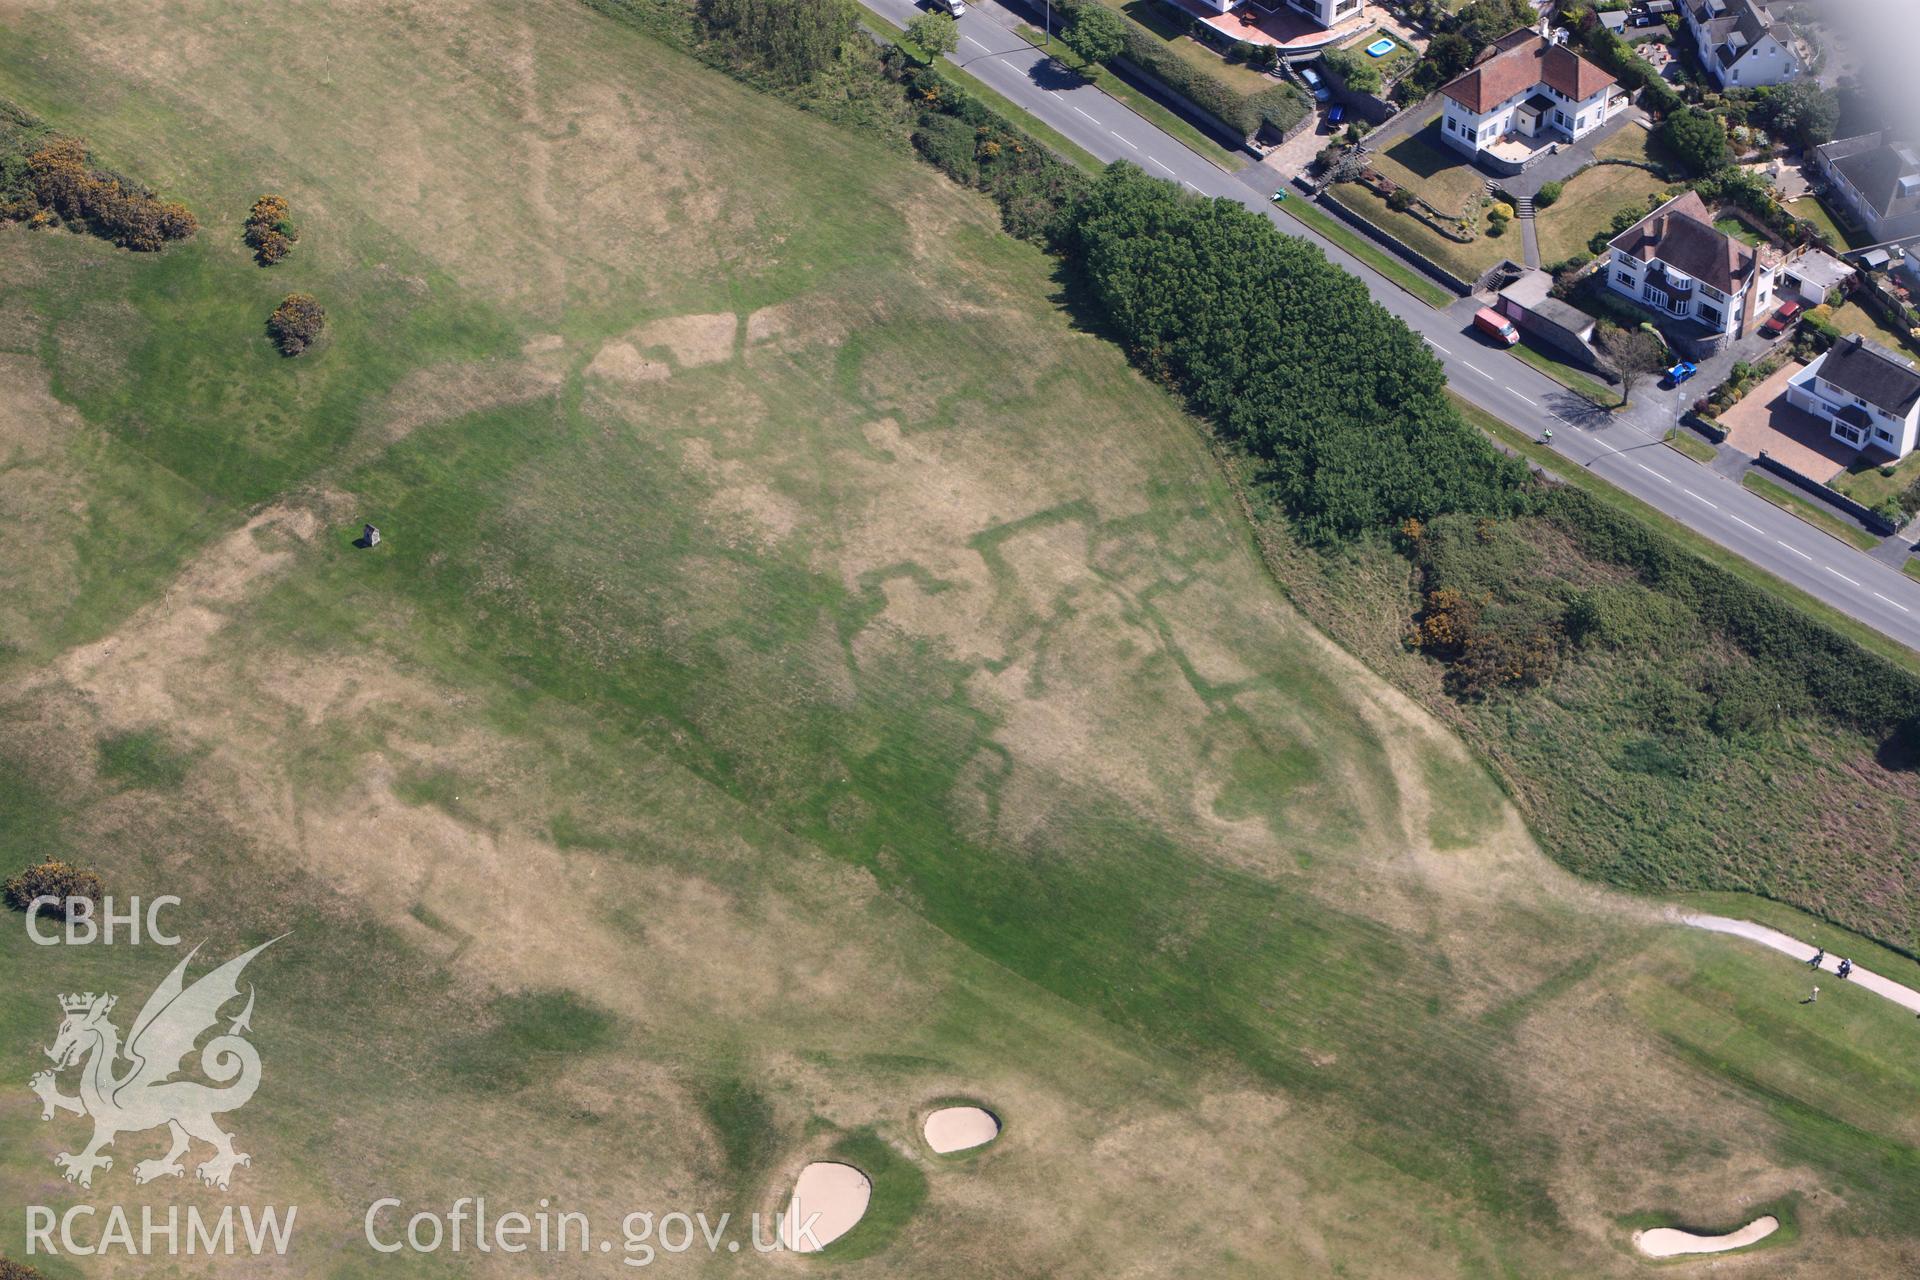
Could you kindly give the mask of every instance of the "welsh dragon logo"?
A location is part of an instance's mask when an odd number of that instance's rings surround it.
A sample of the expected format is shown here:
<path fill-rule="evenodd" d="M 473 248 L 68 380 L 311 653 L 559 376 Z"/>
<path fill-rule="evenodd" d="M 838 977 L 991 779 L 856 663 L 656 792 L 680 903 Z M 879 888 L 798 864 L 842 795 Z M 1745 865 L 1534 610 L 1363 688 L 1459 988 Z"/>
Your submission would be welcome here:
<path fill-rule="evenodd" d="M 118 1029 L 109 1021 L 118 997 L 90 993 L 61 996 L 64 1019 L 54 1045 L 45 1052 L 57 1065 L 32 1077 L 29 1085 L 41 1100 L 43 1122 L 60 1110 L 93 1118 L 93 1138 L 79 1156 L 65 1151 L 53 1158 L 68 1180 L 90 1188 L 95 1171 L 112 1169 L 113 1159 L 101 1153 L 120 1135 L 167 1127 L 172 1145 L 163 1158 L 139 1161 L 133 1169 L 136 1184 L 185 1173 L 182 1161 L 196 1138 L 215 1149 L 196 1169 L 197 1180 L 226 1191 L 236 1166 L 251 1164 L 249 1156 L 234 1149 L 233 1135 L 223 1131 L 213 1117 L 239 1109 L 253 1097 L 262 1076 L 258 1052 L 241 1034 L 249 1030 L 255 1000 L 249 985 L 245 1009 L 199 1051 L 199 1068 L 215 1085 L 175 1079 L 201 1036 L 219 1022 L 221 1009 L 240 996 L 239 979 L 248 964 L 276 939 L 244 953 L 186 986 L 184 976 L 199 947 L 188 954 L 149 997 L 136 1018 L 123 1050 Z M 78 1097 L 59 1092 L 58 1073 L 79 1065 Z"/>

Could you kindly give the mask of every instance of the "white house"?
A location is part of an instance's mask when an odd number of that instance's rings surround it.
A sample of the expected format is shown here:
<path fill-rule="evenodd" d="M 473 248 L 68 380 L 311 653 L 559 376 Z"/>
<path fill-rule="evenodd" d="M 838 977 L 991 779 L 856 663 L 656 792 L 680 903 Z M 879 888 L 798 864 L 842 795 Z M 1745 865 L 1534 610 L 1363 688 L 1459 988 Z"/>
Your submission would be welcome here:
<path fill-rule="evenodd" d="M 1860 449 L 1874 448 L 1899 459 L 1913 450 L 1920 435 L 1920 371 L 1912 362 L 1854 333 L 1845 337 L 1793 377 L 1788 384 L 1788 402 L 1823 420 L 1834 438 Z"/>
<path fill-rule="evenodd" d="M 1363 0 L 1286 0 L 1289 6 L 1311 18 L 1323 27 L 1331 27 L 1357 16 L 1363 7 Z"/>
<path fill-rule="evenodd" d="M 1815 166 L 1853 219 L 1877 242 L 1920 235 L 1920 147 L 1897 138 L 1891 131 L 1884 131 L 1831 142 L 1815 149 Z"/>
<path fill-rule="evenodd" d="M 1577 139 L 1595 130 L 1628 106 L 1628 99 L 1611 76 L 1564 46 L 1552 44 L 1529 29 L 1519 29 L 1503 37 L 1482 54 L 1471 68 L 1441 88 L 1445 103 L 1440 132 L 1450 145 L 1478 159 L 1502 139 L 1546 137 Z"/>
<path fill-rule="evenodd" d="M 1682 7 L 1686 23 L 1695 40 L 1702 63 L 1723 88 L 1750 88 L 1781 83 L 1801 75 L 1806 69 L 1794 48 L 1795 42 L 1791 29 L 1772 18 L 1763 0 L 1686 0 Z"/>
<path fill-rule="evenodd" d="M 1609 287 L 1667 320 L 1691 321 L 1704 331 L 1696 337 L 1715 347 L 1744 334 L 1764 317 L 1774 298 L 1774 280 L 1779 255 L 1768 246 L 1751 247 L 1714 227 L 1711 214 L 1698 194 L 1690 191 L 1666 203 L 1610 242 L 1607 282 Z"/>

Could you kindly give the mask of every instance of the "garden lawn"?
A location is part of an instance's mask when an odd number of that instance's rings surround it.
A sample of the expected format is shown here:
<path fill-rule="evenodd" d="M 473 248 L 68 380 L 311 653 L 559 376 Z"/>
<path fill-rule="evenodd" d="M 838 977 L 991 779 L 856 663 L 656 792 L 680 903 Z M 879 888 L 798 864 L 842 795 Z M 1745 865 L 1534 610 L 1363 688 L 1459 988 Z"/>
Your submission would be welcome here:
<path fill-rule="evenodd" d="M 1883 324 L 1876 314 L 1856 301 L 1849 300 L 1833 309 L 1831 320 L 1843 334 L 1858 333 L 1892 351 L 1897 352 L 1909 359 L 1916 359 L 1913 348 L 1906 339 Z"/>
<path fill-rule="evenodd" d="M 1607 229 L 1616 213 L 1629 208 L 1645 209 L 1651 197 L 1665 191 L 1666 184 L 1647 171 L 1628 165 L 1594 165 L 1568 181 L 1554 205 L 1536 211 L 1535 222 L 1542 262 L 1549 265 L 1589 254 L 1589 242 L 1596 233 Z M 1642 133 L 1636 126 L 1628 125 L 1610 143 L 1622 135 Z"/>
<path fill-rule="evenodd" d="M 1897 498 L 1920 481 L 1920 450 L 1892 465 L 1892 476 L 1881 475 L 1881 465 L 1861 459 L 1850 465 L 1829 483 L 1832 487 L 1868 507 L 1877 507 L 1890 498 Z"/>
<path fill-rule="evenodd" d="M 1852 233 L 1835 217 L 1819 197 L 1809 195 L 1787 205 L 1787 209 L 1794 215 L 1812 223 L 1823 231 L 1838 248 L 1851 249 L 1861 247 L 1873 241 L 1863 233 Z"/>
<path fill-rule="evenodd" d="M 1471 201 L 1485 196 L 1485 176 L 1439 137 L 1439 117 L 1437 113 L 1404 138 L 1372 153 L 1372 167 L 1389 180 L 1410 188 L 1444 214 L 1459 217 Z"/>
<path fill-rule="evenodd" d="M 1418 60 L 1419 52 L 1387 28 L 1379 27 L 1359 36 L 1342 47 L 1365 63 L 1374 67 L 1386 81 L 1403 68 Z M 1366 54 L 1367 47 L 1383 38 L 1392 40 L 1395 46 L 1392 50 L 1377 58 Z"/>
<path fill-rule="evenodd" d="M 1518 224 L 1510 224 L 1502 236 L 1479 235 L 1469 243 L 1461 244 L 1439 234 L 1418 218 L 1391 210 L 1382 197 L 1358 183 L 1342 183 L 1329 188 L 1329 196 L 1470 284 L 1505 257 L 1519 262 L 1524 256 Z"/>

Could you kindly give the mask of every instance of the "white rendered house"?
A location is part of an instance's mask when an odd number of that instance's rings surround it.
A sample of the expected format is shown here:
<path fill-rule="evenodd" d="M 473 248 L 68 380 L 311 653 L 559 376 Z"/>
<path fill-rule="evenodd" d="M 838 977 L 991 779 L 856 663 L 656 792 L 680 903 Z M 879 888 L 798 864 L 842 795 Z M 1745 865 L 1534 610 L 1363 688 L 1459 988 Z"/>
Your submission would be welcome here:
<path fill-rule="evenodd" d="M 1873 448 L 1900 459 L 1913 450 L 1920 435 L 1920 372 L 1910 360 L 1851 333 L 1793 377 L 1788 384 L 1788 402 L 1823 420 L 1834 438 L 1860 449 Z"/>
<path fill-rule="evenodd" d="M 1690 191 L 1662 206 L 1610 242 L 1607 286 L 1667 320 L 1691 321 L 1706 332 L 1702 335 L 1723 342 L 1744 334 L 1764 317 L 1773 301 L 1778 255 L 1767 246 L 1752 247 L 1714 227 L 1712 216 L 1698 194 Z"/>
<path fill-rule="evenodd" d="M 1723 88 L 1750 88 L 1782 83 L 1802 75 L 1806 69 L 1795 49 L 1792 29 L 1774 20 L 1762 0 L 1686 0 L 1682 7 L 1686 23 L 1695 40 L 1702 63 Z"/>
<path fill-rule="evenodd" d="M 1440 132 L 1451 146 L 1477 158 L 1505 137 L 1555 137 L 1573 140 L 1591 133 L 1627 107 L 1628 99 L 1610 75 L 1564 46 L 1552 44 L 1529 29 L 1518 29 L 1493 44 L 1469 70 L 1440 89 L 1445 102 Z"/>

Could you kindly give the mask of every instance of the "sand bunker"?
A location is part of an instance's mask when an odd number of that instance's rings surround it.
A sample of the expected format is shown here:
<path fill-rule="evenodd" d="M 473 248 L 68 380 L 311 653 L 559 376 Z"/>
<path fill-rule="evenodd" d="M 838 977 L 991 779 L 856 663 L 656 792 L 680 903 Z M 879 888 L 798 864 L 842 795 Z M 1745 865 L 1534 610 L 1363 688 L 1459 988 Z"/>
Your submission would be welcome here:
<path fill-rule="evenodd" d="M 982 1108 L 970 1106 L 956 1106 L 936 1110 L 927 1117 L 924 1126 L 925 1139 L 932 1150 L 938 1153 L 949 1153 L 980 1147 L 995 1140 L 1001 1130 L 997 1118 Z"/>
<path fill-rule="evenodd" d="M 1685 1255 L 1719 1253 L 1749 1246 L 1770 1235 L 1780 1226 L 1776 1217 L 1763 1216 L 1736 1232 L 1719 1236 L 1703 1236 L 1672 1228 L 1658 1228 L 1634 1233 L 1632 1240 L 1634 1246 L 1647 1256 L 1661 1258 Z"/>
<path fill-rule="evenodd" d="M 853 1166 L 835 1162 L 815 1162 L 803 1169 L 795 1185 L 793 1196 L 780 1227 L 783 1247 L 794 1252 L 814 1252 L 849 1232 L 863 1218 L 871 1197 L 871 1181 Z"/>

